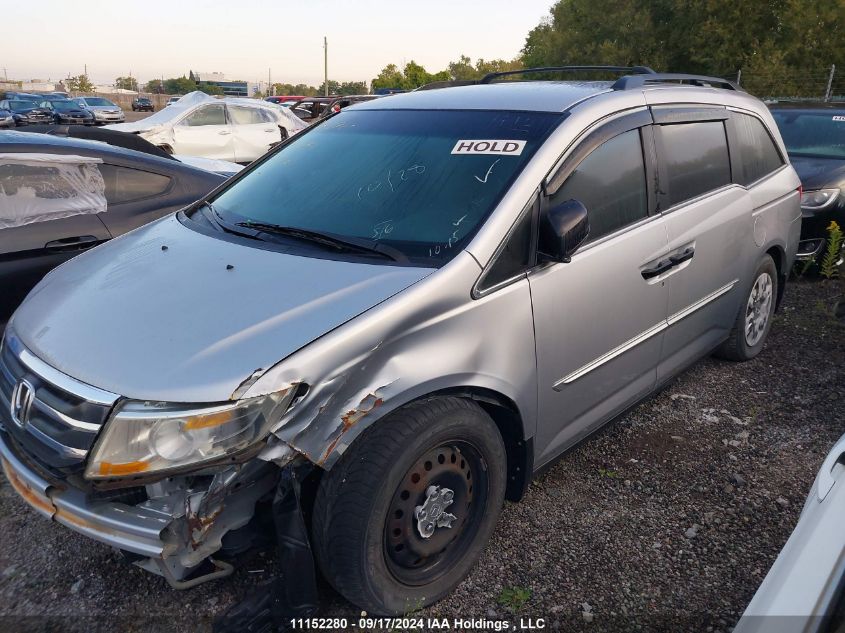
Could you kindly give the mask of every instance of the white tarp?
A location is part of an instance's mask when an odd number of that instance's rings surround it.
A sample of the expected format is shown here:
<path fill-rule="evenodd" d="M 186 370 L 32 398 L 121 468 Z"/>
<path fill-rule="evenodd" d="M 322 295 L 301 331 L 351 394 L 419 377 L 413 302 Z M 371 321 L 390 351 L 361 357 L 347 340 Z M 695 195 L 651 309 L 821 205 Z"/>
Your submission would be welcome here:
<path fill-rule="evenodd" d="M 170 127 L 179 119 L 202 104 L 221 102 L 240 106 L 261 108 L 272 113 L 278 122 L 286 128 L 291 135 L 305 128 L 308 125 L 288 109 L 266 101 L 255 99 L 234 97 L 216 98 L 199 91 L 195 91 L 181 97 L 179 101 L 166 107 L 139 121 L 108 125 L 107 129 L 131 133 L 148 131 L 159 126 Z"/>
<path fill-rule="evenodd" d="M 32 223 L 70 217 L 75 215 L 101 213 L 107 210 L 104 180 L 97 166 L 102 159 L 72 155 L 27 153 L 0 153 L 0 229 L 21 226 Z"/>

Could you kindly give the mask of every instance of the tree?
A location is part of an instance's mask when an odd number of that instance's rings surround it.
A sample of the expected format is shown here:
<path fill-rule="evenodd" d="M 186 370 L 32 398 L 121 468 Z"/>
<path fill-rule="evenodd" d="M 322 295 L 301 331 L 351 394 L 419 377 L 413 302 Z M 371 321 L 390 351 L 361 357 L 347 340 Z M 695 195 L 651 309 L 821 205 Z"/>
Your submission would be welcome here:
<path fill-rule="evenodd" d="M 139 91 L 138 80 L 130 76 L 126 77 L 120 77 L 116 78 L 115 83 L 115 87 L 119 89 L 129 90 L 134 91 Z"/>
<path fill-rule="evenodd" d="M 353 95 L 368 94 L 367 83 L 363 81 L 350 81 L 348 82 L 342 82 L 339 87 L 338 94 L 343 95 Z"/>
<path fill-rule="evenodd" d="M 197 86 L 195 82 L 184 76 L 177 78 L 172 78 L 164 80 L 164 89 L 166 94 L 176 94 L 183 95 L 197 90 Z"/>
<path fill-rule="evenodd" d="M 205 93 L 209 95 L 223 95 L 224 93 L 222 88 L 218 86 L 200 82 L 202 83 L 197 84 L 195 89 Z"/>
<path fill-rule="evenodd" d="M 334 95 L 339 94 L 341 84 L 334 80 L 328 80 L 328 95 Z M 326 94 L 325 88 L 327 83 L 324 81 L 317 89 L 317 93 L 322 96 Z"/>
<path fill-rule="evenodd" d="M 89 93 L 93 92 L 94 88 L 93 84 L 92 84 L 85 73 L 77 76 L 66 79 L 65 84 L 70 92 L 74 92 Z"/>
<path fill-rule="evenodd" d="M 274 94 L 278 96 L 292 95 L 301 96 L 318 96 L 318 88 L 304 84 L 274 83 L 273 88 Z"/>
<path fill-rule="evenodd" d="M 547 17 L 528 33 L 522 53 L 525 66 L 577 64 L 648 65 L 660 71 L 696 73 L 735 78 L 738 70 L 742 69 L 743 87 L 760 96 L 820 96 L 826 86 L 826 70 L 834 63 L 840 68 L 845 60 L 845 0 L 698 0 L 692 3 L 685 0 L 558 0 Z"/>
<path fill-rule="evenodd" d="M 156 94 L 164 94 L 164 86 L 162 81 L 158 79 L 148 81 L 143 88 L 144 92 Z"/>

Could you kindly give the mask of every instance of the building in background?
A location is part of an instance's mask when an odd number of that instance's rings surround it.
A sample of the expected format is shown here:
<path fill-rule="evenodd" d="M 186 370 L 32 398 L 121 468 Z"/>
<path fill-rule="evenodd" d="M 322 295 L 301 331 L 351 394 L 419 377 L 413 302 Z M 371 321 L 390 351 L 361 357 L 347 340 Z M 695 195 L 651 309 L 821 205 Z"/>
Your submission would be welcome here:
<path fill-rule="evenodd" d="M 221 89 L 226 96 L 245 97 L 253 97 L 259 92 L 260 88 L 259 83 L 236 80 L 228 80 L 223 73 L 216 72 L 210 73 L 197 72 L 189 71 L 189 78 L 193 81 L 197 83 L 198 87 L 207 86 L 213 86 Z"/>

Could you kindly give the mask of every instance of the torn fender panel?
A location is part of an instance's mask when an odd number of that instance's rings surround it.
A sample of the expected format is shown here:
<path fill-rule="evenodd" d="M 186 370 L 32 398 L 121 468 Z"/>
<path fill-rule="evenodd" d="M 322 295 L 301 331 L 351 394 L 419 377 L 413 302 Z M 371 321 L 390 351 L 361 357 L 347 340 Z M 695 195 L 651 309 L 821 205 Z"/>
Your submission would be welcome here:
<path fill-rule="evenodd" d="M 480 270 L 476 262 L 465 252 L 443 269 L 398 296 L 317 341 L 266 372 L 249 391 L 246 396 L 259 395 L 299 379 L 310 386 L 310 391 L 294 404 L 272 433 L 321 467 L 330 468 L 365 428 L 401 405 L 439 390 L 476 387 L 498 392 L 515 402 L 528 426 L 524 431 L 526 437 L 532 436 L 536 410 L 536 370 L 530 292 L 524 280 L 481 299 L 467 302 L 466 296 Z"/>

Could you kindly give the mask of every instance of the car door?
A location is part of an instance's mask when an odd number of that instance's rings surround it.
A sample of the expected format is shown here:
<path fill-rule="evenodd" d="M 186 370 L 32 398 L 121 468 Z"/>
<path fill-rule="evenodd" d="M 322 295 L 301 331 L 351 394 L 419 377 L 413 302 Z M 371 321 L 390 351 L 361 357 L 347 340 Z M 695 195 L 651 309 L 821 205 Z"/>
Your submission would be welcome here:
<path fill-rule="evenodd" d="M 654 388 L 665 322 L 668 291 L 658 265 L 666 255 L 667 237 L 663 218 L 655 213 L 653 154 L 649 112 L 644 109 L 602 126 L 581 141 L 548 183 L 547 208 L 574 198 L 586 206 L 591 227 L 586 243 L 565 263 L 546 264 L 533 271 L 529 276 L 535 323 L 538 384 L 537 466 L 541 465 Z"/>
<path fill-rule="evenodd" d="M 0 161 L 0 254 L 0 323 L 4 322 L 40 279 L 53 268 L 74 256 L 110 238 L 110 234 L 97 213 L 80 213 L 75 202 L 78 192 L 72 182 L 57 175 L 56 168 L 47 161 L 36 158 L 36 162 L 22 164 L 17 160 Z M 30 207 L 30 220 L 22 224 L 11 218 L 15 207 Z M 38 212 L 43 214 L 37 222 L 31 219 Z M 18 156 L 22 159 L 27 155 L 22 153 Z M 50 213 L 56 217 L 49 220 Z"/>
<path fill-rule="evenodd" d="M 235 161 L 244 163 L 253 161 L 265 153 L 273 144 L 282 141 L 281 133 L 277 124 L 271 120 L 270 115 L 259 108 L 233 105 L 228 105 L 228 111 L 233 133 L 235 152 Z"/>
<path fill-rule="evenodd" d="M 235 149 L 232 128 L 227 119 L 225 104 L 219 103 L 202 105 L 188 114 L 173 126 L 174 153 L 231 161 L 235 161 Z"/>
<path fill-rule="evenodd" d="M 754 245 L 752 203 L 746 189 L 733 183 L 725 123 L 730 115 L 724 107 L 652 107 L 660 187 L 659 204 L 666 221 L 669 243 L 669 257 L 677 262 L 672 275 L 666 281 L 668 289 L 668 327 L 665 334 L 663 357 L 658 372 L 658 380 L 665 380 L 711 350 L 727 336 L 736 318 L 745 274 L 757 254 Z"/>

